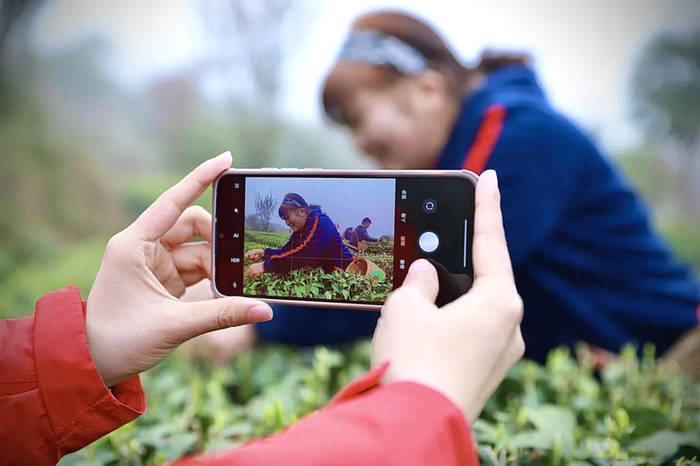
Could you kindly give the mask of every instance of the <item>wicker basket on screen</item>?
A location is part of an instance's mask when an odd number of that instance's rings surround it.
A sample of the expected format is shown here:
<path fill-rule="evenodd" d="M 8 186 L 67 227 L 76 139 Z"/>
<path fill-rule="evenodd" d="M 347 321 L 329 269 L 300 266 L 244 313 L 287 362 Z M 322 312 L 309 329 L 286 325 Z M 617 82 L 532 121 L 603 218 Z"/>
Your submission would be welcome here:
<path fill-rule="evenodd" d="M 371 280 L 382 282 L 386 280 L 386 273 L 374 262 L 364 257 L 356 256 L 347 267 L 346 270 L 351 273 L 362 275 Z"/>

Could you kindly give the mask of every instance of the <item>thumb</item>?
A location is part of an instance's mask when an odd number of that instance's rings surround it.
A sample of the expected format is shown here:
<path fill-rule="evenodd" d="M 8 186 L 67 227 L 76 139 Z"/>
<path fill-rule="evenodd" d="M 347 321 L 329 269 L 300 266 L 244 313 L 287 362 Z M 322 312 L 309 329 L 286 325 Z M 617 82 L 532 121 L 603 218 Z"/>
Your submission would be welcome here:
<path fill-rule="evenodd" d="M 201 334 L 216 330 L 253 323 L 269 321 L 274 316 L 271 307 L 267 304 L 255 299 L 239 297 L 224 298 L 190 302 L 180 302 L 178 308 L 179 318 L 176 324 L 180 327 L 177 332 L 183 342 Z"/>
<path fill-rule="evenodd" d="M 412 263 L 402 284 L 400 289 L 411 289 L 415 290 L 423 297 L 431 303 L 434 303 L 439 290 L 439 284 L 436 270 L 432 264 L 424 259 L 418 259 Z"/>

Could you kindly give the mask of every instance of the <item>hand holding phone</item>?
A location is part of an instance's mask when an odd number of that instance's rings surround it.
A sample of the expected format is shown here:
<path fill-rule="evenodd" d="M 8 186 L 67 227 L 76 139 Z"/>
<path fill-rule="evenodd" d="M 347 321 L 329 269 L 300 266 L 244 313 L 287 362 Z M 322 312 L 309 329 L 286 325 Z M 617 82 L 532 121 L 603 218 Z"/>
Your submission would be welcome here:
<path fill-rule="evenodd" d="M 470 422 L 476 420 L 485 403 L 513 365 L 524 354 L 524 343 L 520 328 L 523 312 L 523 305 L 516 288 L 501 219 L 499 194 L 495 172 L 487 171 L 482 175 L 477 188 L 477 208 L 475 216 L 474 265 L 476 280 L 473 288 L 463 296 L 439 308 L 433 304 L 438 292 L 438 276 L 434 267 L 426 261 L 414 261 L 402 287 L 390 296 L 383 308 L 372 342 L 372 366 L 376 367 L 388 361 L 390 365 L 381 383 L 413 381 L 435 388 L 461 407 Z"/>
<path fill-rule="evenodd" d="M 186 288 L 209 276 L 208 266 L 211 217 L 202 207 L 189 207 L 207 188 L 219 173 L 231 165 L 231 156 L 228 152 L 203 163 L 181 181 L 164 193 L 128 227 L 111 238 L 105 250 L 103 259 L 88 298 L 85 324 L 88 345 L 92 359 L 106 385 L 111 386 L 156 365 L 180 344 L 196 336 L 213 330 L 272 319 L 272 312 L 267 304 L 250 298 L 206 299 L 185 302 L 178 299 L 185 293 Z M 191 238 L 201 235 L 207 241 L 191 243 Z"/>

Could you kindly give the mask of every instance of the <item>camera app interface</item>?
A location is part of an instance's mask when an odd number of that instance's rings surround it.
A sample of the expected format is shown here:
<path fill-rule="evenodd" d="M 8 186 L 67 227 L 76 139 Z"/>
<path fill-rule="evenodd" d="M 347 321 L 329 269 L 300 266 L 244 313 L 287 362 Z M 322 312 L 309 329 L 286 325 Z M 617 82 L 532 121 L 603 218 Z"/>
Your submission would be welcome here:
<path fill-rule="evenodd" d="M 242 290 L 244 295 L 261 297 L 321 300 L 368 303 L 382 303 L 394 286 L 394 245 L 396 180 L 392 178 L 248 177 L 241 180 L 244 193 L 243 211 L 236 209 L 243 219 Z"/>

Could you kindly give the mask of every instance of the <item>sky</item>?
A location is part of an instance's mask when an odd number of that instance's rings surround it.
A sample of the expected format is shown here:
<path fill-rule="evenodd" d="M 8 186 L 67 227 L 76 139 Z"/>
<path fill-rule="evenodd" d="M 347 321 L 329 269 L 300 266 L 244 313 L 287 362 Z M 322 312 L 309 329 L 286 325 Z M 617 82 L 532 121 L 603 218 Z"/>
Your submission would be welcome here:
<path fill-rule="evenodd" d="M 356 227 L 364 217 L 369 217 L 373 223 L 368 231 L 371 236 L 394 235 L 395 180 L 378 178 L 346 179 L 342 180 L 325 178 L 273 178 L 251 177 L 246 179 L 245 216 L 255 213 L 255 192 L 264 195 L 271 194 L 278 202 L 275 207 L 272 221 L 281 224 L 285 223 L 276 215 L 279 204 L 286 193 L 294 192 L 302 196 L 308 204 L 320 205 L 322 211 L 326 213 L 334 223 L 338 223 L 342 232 L 348 227 Z"/>
<path fill-rule="evenodd" d="M 536 68 L 553 104 L 595 135 L 607 150 L 617 150 L 634 145 L 640 136 L 629 117 L 628 86 L 631 67 L 646 40 L 660 31 L 681 31 L 697 24 L 700 3 L 695 0 L 532 0 L 524 2 L 508 0 L 473 1 L 424 0 L 382 1 L 360 0 L 310 1 L 309 26 L 299 38 L 296 49 L 284 64 L 282 110 L 287 117 L 319 125 L 323 121 L 318 95 L 323 76 L 333 61 L 353 18 L 365 11 L 383 7 L 397 8 L 422 16 L 439 30 L 466 64 L 473 62 L 483 48 L 528 51 L 535 59 Z M 202 0 L 123 0 L 119 1 L 49 0 L 41 11 L 34 28 L 34 42 L 40 50 L 49 51 L 66 46 L 91 34 L 101 34 L 115 45 L 107 62 L 117 79 L 127 86 L 142 87 L 155 76 L 197 63 L 207 49 L 208 36 L 201 18 Z"/>

